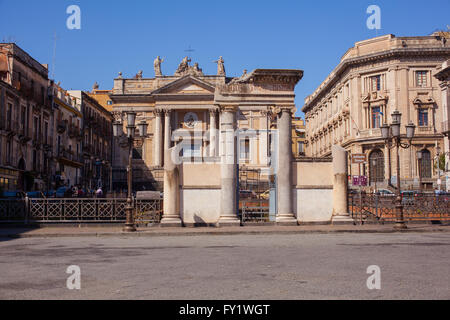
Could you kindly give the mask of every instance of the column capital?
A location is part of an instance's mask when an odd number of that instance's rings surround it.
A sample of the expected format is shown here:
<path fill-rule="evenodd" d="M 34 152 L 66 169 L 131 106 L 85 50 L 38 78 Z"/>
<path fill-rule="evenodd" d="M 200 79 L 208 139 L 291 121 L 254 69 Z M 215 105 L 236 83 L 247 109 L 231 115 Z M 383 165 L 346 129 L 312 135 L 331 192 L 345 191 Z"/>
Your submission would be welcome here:
<path fill-rule="evenodd" d="M 160 116 L 161 114 L 162 112 L 163 114 L 163 109 L 161 108 L 155 108 L 153 111 L 155 115 L 156 115 Z"/>
<path fill-rule="evenodd" d="M 224 105 L 226 106 L 221 105 L 220 107 L 219 105 L 220 112 L 236 112 L 238 109 L 238 107 L 234 105 Z"/>
<path fill-rule="evenodd" d="M 169 116 L 170 116 L 170 115 L 172 111 L 172 109 L 170 109 L 166 108 L 168 109 L 163 109 L 163 111 L 166 117 Z"/>
<path fill-rule="evenodd" d="M 286 112 L 293 113 L 293 111 L 295 108 L 295 106 L 293 105 L 278 105 L 270 107 L 270 112 L 274 114 L 279 114 L 283 112 Z"/>
<path fill-rule="evenodd" d="M 209 108 L 209 113 L 213 115 L 214 115 L 218 112 L 219 108 L 217 107 L 213 107 Z"/>

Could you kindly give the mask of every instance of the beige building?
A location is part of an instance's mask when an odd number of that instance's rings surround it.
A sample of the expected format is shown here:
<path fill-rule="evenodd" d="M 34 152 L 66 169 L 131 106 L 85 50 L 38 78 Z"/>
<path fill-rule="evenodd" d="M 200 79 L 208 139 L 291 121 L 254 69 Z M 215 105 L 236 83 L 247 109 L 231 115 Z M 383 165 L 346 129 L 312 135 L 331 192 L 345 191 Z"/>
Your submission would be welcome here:
<path fill-rule="evenodd" d="M 441 68 L 435 76 L 440 82 L 440 86 L 442 94 L 442 123 L 441 127 L 442 133 L 445 137 L 444 142 L 444 149 L 442 150 L 445 154 L 445 178 L 446 180 L 445 187 L 447 191 L 450 191 L 450 59 L 443 63 Z M 444 186 L 444 180 L 443 183 Z"/>
<path fill-rule="evenodd" d="M 63 89 L 55 83 L 51 88 L 53 95 L 55 110 L 55 132 L 53 136 L 53 144 L 55 148 L 55 153 L 56 165 L 54 169 L 55 173 L 55 189 L 61 186 L 66 186 L 68 187 L 82 183 L 81 182 L 83 162 L 81 144 L 83 136 L 82 131 L 82 113 L 77 109 L 76 100 L 70 96 L 67 91 Z"/>
<path fill-rule="evenodd" d="M 1 43 L 0 48 L 0 189 L 14 191 L 22 191 L 43 190 L 47 188 L 51 182 L 51 169 L 53 161 L 52 146 L 51 140 L 54 120 L 53 113 L 52 98 L 48 91 L 49 82 L 48 75 L 48 66 L 41 64 L 16 45 L 12 43 Z"/>
<path fill-rule="evenodd" d="M 102 187 L 104 191 L 110 190 L 112 169 L 111 163 L 113 150 L 112 147 L 112 115 L 96 100 L 90 97 L 87 92 L 76 90 L 67 91 L 73 100 L 74 99 L 78 111 L 82 114 L 82 151 L 83 155 L 81 160 L 83 161 L 82 175 L 79 181 L 83 187 L 91 189 Z"/>
<path fill-rule="evenodd" d="M 391 122 L 391 113 L 395 110 L 402 112 L 402 135 L 406 134 L 405 125 L 412 121 L 416 126 L 416 133 L 410 149 L 400 149 L 401 177 L 404 188 L 418 188 L 420 180 L 424 187 L 432 188 L 436 186 L 437 173 L 435 169 L 436 147 L 443 145 L 442 125 L 443 121 L 441 88 L 438 80 L 434 78 L 442 63 L 450 57 L 450 44 L 437 35 L 418 37 L 396 37 L 392 35 L 386 35 L 358 42 L 344 54 L 340 63 L 314 92 L 306 98 L 304 108 L 307 133 L 307 156 L 326 157 L 331 155 L 331 146 L 340 144 L 350 153 L 366 153 L 370 162 L 363 166 L 363 174 L 368 175 L 371 185 L 386 186 L 396 178 L 396 157 L 394 148 L 388 148 L 381 137 L 380 125 Z M 351 167 L 351 174 L 358 175 L 358 167 Z M 419 171 L 418 151 L 423 154 Z"/>

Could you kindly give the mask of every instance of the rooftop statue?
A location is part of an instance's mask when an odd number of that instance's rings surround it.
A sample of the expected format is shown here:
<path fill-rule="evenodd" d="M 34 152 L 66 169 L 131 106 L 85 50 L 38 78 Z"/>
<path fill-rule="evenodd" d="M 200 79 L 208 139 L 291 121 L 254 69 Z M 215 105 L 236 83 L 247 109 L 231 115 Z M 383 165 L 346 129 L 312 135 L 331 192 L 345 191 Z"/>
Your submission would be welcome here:
<path fill-rule="evenodd" d="M 143 71 L 141 70 L 135 75 L 135 79 L 142 79 L 143 75 Z"/>
<path fill-rule="evenodd" d="M 191 62 L 191 58 L 190 60 L 187 56 L 183 58 L 183 59 L 179 65 L 175 73 L 175 75 L 181 75 L 187 72 L 189 68 L 189 62 Z"/>
<path fill-rule="evenodd" d="M 215 64 L 216 62 L 218 66 L 217 69 L 217 75 L 221 76 L 225 76 L 226 75 L 225 70 L 223 57 L 221 55 L 218 60 L 214 61 Z"/>
<path fill-rule="evenodd" d="M 93 86 L 93 90 L 95 90 L 99 89 L 99 85 L 96 81 Z"/>
<path fill-rule="evenodd" d="M 161 59 L 158 55 L 154 61 L 154 68 L 155 76 L 162 76 L 161 67 L 161 63 L 164 62 L 164 59 Z"/>

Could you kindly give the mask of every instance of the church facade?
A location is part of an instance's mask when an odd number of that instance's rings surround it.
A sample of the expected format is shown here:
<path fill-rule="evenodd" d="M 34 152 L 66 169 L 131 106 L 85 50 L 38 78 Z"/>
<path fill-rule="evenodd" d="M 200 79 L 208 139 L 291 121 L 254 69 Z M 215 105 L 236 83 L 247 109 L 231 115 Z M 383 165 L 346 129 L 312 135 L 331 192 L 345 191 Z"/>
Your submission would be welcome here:
<path fill-rule="evenodd" d="M 271 174 L 271 158 L 276 142 L 282 142 L 285 156 L 291 161 L 291 115 L 295 113 L 294 88 L 303 75 L 302 70 L 257 69 L 238 77 L 228 77 L 225 72 L 224 61 L 221 56 L 217 61 L 217 75 L 205 75 L 197 63 L 192 65 L 186 56 L 172 76 L 162 75 L 161 68 L 162 58 L 156 57 L 154 64 L 155 77 L 144 79 L 142 70 L 132 78 L 124 78 L 121 73 L 114 81 L 114 87 L 110 96 L 112 103 L 112 111 L 115 121 L 122 123 L 124 132 L 127 130 L 126 113 L 132 111 L 137 113 L 136 123 L 143 121 L 148 124 L 147 136 L 135 139 L 133 154 L 133 177 L 135 190 L 162 189 L 164 158 L 164 151 L 174 147 L 178 163 L 195 162 L 220 162 L 225 153 L 227 142 L 223 133 L 227 130 L 233 130 L 234 147 L 232 151 L 240 167 L 250 168 L 258 171 L 259 178 L 267 181 Z M 121 140 L 116 138 L 113 153 L 113 163 L 115 188 L 126 188 L 125 170 L 128 160 L 128 151 Z M 283 132 L 272 130 L 279 126 L 281 120 L 283 124 Z"/>

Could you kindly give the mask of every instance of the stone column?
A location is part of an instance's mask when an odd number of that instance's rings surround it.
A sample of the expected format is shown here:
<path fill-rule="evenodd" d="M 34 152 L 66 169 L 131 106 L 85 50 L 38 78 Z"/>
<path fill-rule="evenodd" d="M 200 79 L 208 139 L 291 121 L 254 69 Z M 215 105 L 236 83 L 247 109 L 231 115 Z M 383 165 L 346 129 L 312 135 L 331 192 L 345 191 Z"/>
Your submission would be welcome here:
<path fill-rule="evenodd" d="M 221 190 L 220 217 L 218 222 L 220 226 L 240 226 L 240 221 L 237 215 L 237 210 L 236 203 L 237 199 L 236 195 L 237 191 L 237 174 L 238 166 L 237 162 L 236 141 L 235 131 L 236 127 L 236 114 L 237 108 L 233 106 L 222 107 L 220 116 L 221 128 L 221 136 L 223 147 L 221 157 Z"/>
<path fill-rule="evenodd" d="M 349 224 L 354 223 L 348 212 L 348 199 L 347 195 L 348 181 L 347 163 L 348 159 L 347 151 L 339 145 L 335 145 L 332 147 L 333 167 L 333 172 L 334 176 L 333 181 L 333 201 L 332 224 Z"/>
<path fill-rule="evenodd" d="M 159 167 L 162 166 L 162 159 L 161 154 L 162 156 L 162 129 L 161 114 L 161 110 L 157 109 L 153 112 L 155 113 L 155 119 L 154 140 L 154 165 Z"/>
<path fill-rule="evenodd" d="M 163 149 L 164 147 L 164 151 L 163 156 L 164 154 L 163 165 L 165 161 L 165 151 L 169 149 L 171 146 L 171 110 L 167 109 L 165 109 L 164 112 L 164 144 Z"/>
<path fill-rule="evenodd" d="M 180 216 L 180 209 L 179 201 L 180 203 L 179 190 L 179 174 L 179 166 L 174 163 L 172 157 L 172 153 L 174 148 L 164 149 L 164 189 L 163 210 L 163 214 L 161 222 L 161 227 L 182 227 L 182 222 Z"/>
<path fill-rule="evenodd" d="M 277 124 L 278 136 L 276 157 L 278 157 L 277 166 L 277 212 L 276 221 L 278 224 L 291 225 L 297 225 L 297 221 L 294 215 L 293 208 L 293 197 L 292 174 L 292 128 L 292 107 L 281 107 L 281 111 L 278 113 Z"/>
<path fill-rule="evenodd" d="M 209 110 L 210 114 L 210 136 L 209 155 L 211 157 L 215 157 L 217 153 L 216 154 L 217 144 L 217 137 L 216 118 L 216 109 L 211 109 Z"/>

